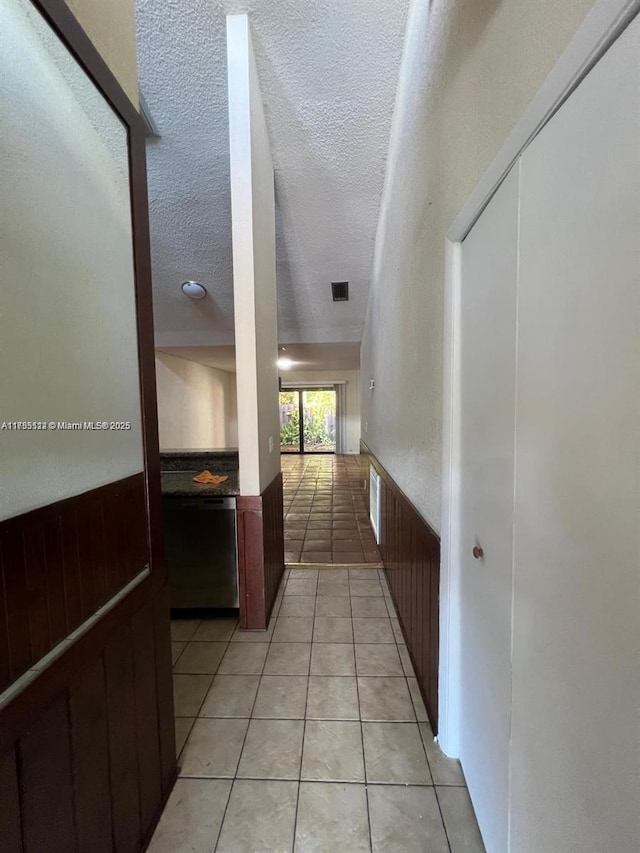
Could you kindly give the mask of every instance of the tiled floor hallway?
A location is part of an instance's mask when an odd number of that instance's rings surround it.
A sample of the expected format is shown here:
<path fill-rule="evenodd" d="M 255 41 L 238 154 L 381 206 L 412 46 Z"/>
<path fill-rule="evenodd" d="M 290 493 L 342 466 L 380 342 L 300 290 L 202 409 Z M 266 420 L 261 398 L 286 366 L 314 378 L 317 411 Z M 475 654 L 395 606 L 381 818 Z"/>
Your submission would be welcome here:
<path fill-rule="evenodd" d="M 370 524 L 362 486 L 363 474 L 359 457 L 352 455 L 323 455 L 305 454 L 282 456 L 284 488 L 285 538 L 285 559 L 287 563 L 380 564 L 380 556 Z"/>
<path fill-rule="evenodd" d="M 234 618 L 173 621 L 175 688 L 180 775 L 149 849 L 151 853 L 253 853 L 268 851 L 295 851 L 402 853 L 474 853 L 483 849 L 459 764 L 443 757 L 434 741 L 382 571 L 374 568 L 302 568 L 286 570 L 267 633 L 240 633 Z"/>

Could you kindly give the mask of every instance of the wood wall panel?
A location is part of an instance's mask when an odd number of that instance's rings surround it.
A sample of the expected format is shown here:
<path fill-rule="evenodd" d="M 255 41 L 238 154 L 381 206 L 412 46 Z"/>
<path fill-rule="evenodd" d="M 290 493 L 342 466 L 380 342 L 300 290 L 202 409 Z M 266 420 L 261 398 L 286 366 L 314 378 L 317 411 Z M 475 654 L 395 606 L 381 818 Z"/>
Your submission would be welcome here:
<path fill-rule="evenodd" d="M 0 852 L 12 853 L 140 853 L 152 833 L 175 779 L 176 769 L 172 698 L 169 608 L 165 589 L 158 590 L 150 601 L 123 615 L 102 643 L 92 649 L 84 666 L 65 665 L 64 655 L 53 666 L 65 669 L 68 684 L 32 718 L 25 717 L 24 730 L 0 757 Z M 9 729 L 16 728 L 10 704 L 0 710 L 0 731 L 4 730 L 6 717 Z"/>
<path fill-rule="evenodd" d="M 60 595 L 55 595 L 55 590 L 64 590 L 64 569 L 62 527 L 60 517 L 47 520 L 43 526 L 44 536 L 45 560 L 47 575 L 47 597 L 49 620 L 50 642 L 52 646 L 56 644 L 66 636 L 68 623 L 66 602 L 64 593 Z"/>
<path fill-rule="evenodd" d="M 437 732 L 438 704 L 440 539 L 397 486 L 391 477 L 363 443 L 362 452 L 365 464 L 372 465 L 382 478 L 381 495 L 381 539 L 380 548 L 390 589 L 398 614 L 401 627 L 434 732 Z M 368 469 L 364 478 L 368 482 Z"/>
<path fill-rule="evenodd" d="M 23 848 L 20 815 L 20 809 L 18 785 L 17 758 L 15 748 L 13 747 L 0 755 L 0 850 L 4 853 L 22 853 Z"/>
<path fill-rule="evenodd" d="M 144 475 L 140 473 L 108 485 L 7 520 L 0 522 L 0 586 L 6 599 L 5 606 L 0 612 L 0 691 L 31 667 L 60 641 L 100 608 L 120 589 L 136 576 L 149 561 Z"/>
<path fill-rule="evenodd" d="M 137 735 L 136 742 L 137 746 L 141 827 L 148 827 L 151 823 L 161 797 L 161 771 L 157 705 L 156 663 L 153 610 L 151 605 L 147 605 L 134 616 L 132 623 L 134 662 L 134 686 Z"/>
<path fill-rule="evenodd" d="M 77 519 L 77 544 L 80 572 L 81 613 L 84 621 L 97 610 L 101 597 L 99 587 L 98 577 L 102 570 L 102 551 L 96 543 L 95 527 L 101 523 L 99 518 L 94 500 L 90 499 L 78 506 L 76 511 Z"/>
<path fill-rule="evenodd" d="M 280 472 L 260 496 L 241 496 L 237 498 L 238 562 L 239 595 L 240 603 L 239 623 L 241 628 L 258 630 L 266 628 L 284 568 L 283 480 Z"/>
<path fill-rule="evenodd" d="M 107 706 L 110 752 L 110 772 L 115 848 L 118 853 L 134 853 L 139 849 L 141 840 L 140 803 L 137 745 L 138 730 L 135 701 L 135 676 L 132 629 L 130 623 L 112 639 L 105 651 L 105 666 L 107 690 Z M 123 727 L 122 720 L 127 720 L 127 725 Z"/>
<path fill-rule="evenodd" d="M 59 518 L 62 534 L 64 585 L 64 601 L 67 623 L 67 634 L 71 625 L 78 625 L 82 623 L 81 573 L 77 543 L 78 539 L 77 517 L 75 507 L 70 507 L 67 513 L 62 514 Z"/>
<path fill-rule="evenodd" d="M 266 614 L 264 594 L 264 558 L 262 540 L 262 501 L 260 496 L 238 496 L 236 503 L 237 542 L 238 560 L 239 627 L 243 629 L 264 629 L 266 625 Z"/>
<path fill-rule="evenodd" d="M 73 806 L 73 790 L 68 706 L 65 697 L 59 697 L 40 718 L 35 726 L 21 738 L 18 745 L 20 793 L 24 847 L 25 853 L 75 853 L 77 848 Z"/>
<path fill-rule="evenodd" d="M 166 663 L 172 659 L 170 624 L 167 614 L 169 613 L 169 597 L 165 587 L 156 597 L 153 603 L 154 611 L 155 659 L 157 698 L 158 733 L 160 756 L 161 786 L 163 793 L 171 788 L 176 771 L 176 755 L 175 728 L 173 714 L 173 688 L 172 667 Z M 170 714 L 162 709 L 171 709 Z"/>
<path fill-rule="evenodd" d="M 0 528 L 0 554 L 2 561 L 2 577 L 6 600 L 5 604 L 9 679 L 5 684 L 0 684 L 0 690 L 17 678 L 29 668 L 35 659 L 32 653 L 28 616 L 30 603 L 28 594 L 22 530 L 14 528 L 4 529 Z"/>
<path fill-rule="evenodd" d="M 112 853 L 113 847 L 111 801 L 111 792 L 109 774 L 109 743 L 104 665 L 101 657 L 93 661 L 72 684 L 69 693 L 70 724 L 74 778 L 75 817 L 77 834 L 77 845 L 79 853 Z"/>
<path fill-rule="evenodd" d="M 279 473 L 262 495 L 263 503 L 263 533 L 264 555 L 265 593 L 265 603 L 267 619 L 271 612 L 284 570 L 284 523 L 283 500 L 283 475 Z"/>
<path fill-rule="evenodd" d="M 106 571 L 106 585 L 108 598 L 112 596 L 127 583 L 127 578 L 132 577 L 135 572 L 133 565 L 128 565 L 128 552 L 126 540 L 126 525 L 118 496 L 114 495 L 107 495 L 103 505 L 103 517 L 105 540 L 110 543 L 110 558 L 107 562 Z M 123 509 L 128 513 L 128 506 Z"/>
<path fill-rule="evenodd" d="M 37 661 L 51 649 L 47 599 L 48 600 L 46 559 L 44 543 L 44 525 L 34 525 L 25 529 L 23 535 L 25 575 L 28 599 L 28 616 L 30 643 L 30 650 L 32 659 Z"/>
<path fill-rule="evenodd" d="M 428 696 L 433 697 L 433 709 L 434 719 L 437 723 L 437 708 L 439 680 L 439 603 L 440 581 L 440 567 L 441 563 L 440 544 L 439 539 L 436 547 L 434 546 L 430 553 L 430 577 L 429 598 L 431 611 L 430 616 L 430 628 L 428 648 L 428 685 L 426 691 Z M 437 725 L 435 731 L 437 732 Z"/>
<path fill-rule="evenodd" d="M 11 682 L 10 655 L 8 633 L 8 617 L 7 602 L 5 592 L 4 585 L 0 583 L 0 685 L 5 685 Z M 2 572 L 2 551 L 0 542 L 0 576 Z"/>

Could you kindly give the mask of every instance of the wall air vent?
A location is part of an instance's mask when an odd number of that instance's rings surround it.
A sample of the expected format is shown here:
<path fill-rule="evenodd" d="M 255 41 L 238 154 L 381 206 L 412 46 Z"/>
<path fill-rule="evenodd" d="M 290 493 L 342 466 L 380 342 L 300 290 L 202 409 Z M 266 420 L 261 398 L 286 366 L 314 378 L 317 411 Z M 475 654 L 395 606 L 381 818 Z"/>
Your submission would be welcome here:
<path fill-rule="evenodd" d="M 349 283 L 345 281 L 346 282 L 332 282 L 331 285 L 333 301 L 336 302 L 349 300 Z"/>

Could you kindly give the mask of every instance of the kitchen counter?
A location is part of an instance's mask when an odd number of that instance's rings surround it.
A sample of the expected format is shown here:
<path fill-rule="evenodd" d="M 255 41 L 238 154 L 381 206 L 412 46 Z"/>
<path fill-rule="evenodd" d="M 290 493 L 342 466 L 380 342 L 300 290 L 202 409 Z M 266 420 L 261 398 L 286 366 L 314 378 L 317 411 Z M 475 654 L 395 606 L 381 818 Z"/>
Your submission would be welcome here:
<path fill-rule="evenodd" d="M 239 495 L 238 471 L 219 472 L 229 476 L 227 480 L 219 485 L 201 484 L 194 482 L 192 478 L 201 472 L 196 470 L 193 471 L 161 471 L 161 488 L 163 496 L 170 497 L 230 497 Z"/>
<path fill-rule="evenodd" d="M 209 470 L 214 474 L 225 474 L 234 475 L 237 481 L 239 462 L 238 451 L 233 449 L 216 450 L 212 449 L 204 449 L 200 450 L 178 450 L 170 451 L 164 450 L 160 452 L 161 472 L 193 472 L 192 476 L 205 470 Z"/>
<path fill-rule="evenodd" d="M 220 457 L 238 457 L 238 448 L 196 448 L 187 450 L 181 449 L 162 449 L 160 452 L 161 456 L 173 458 L 189 458 L 198 455 L 212 455 Z"/>

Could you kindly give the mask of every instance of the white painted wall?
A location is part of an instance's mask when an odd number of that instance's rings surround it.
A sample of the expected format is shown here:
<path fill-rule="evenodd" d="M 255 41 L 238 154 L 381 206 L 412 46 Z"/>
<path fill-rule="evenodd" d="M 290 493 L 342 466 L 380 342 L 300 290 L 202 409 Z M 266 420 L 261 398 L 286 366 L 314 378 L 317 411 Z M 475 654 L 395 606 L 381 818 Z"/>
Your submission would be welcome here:
<path fill-rule="evenodd" d="M 511 774 L 511 850 L 636 853 L 640 844 L 640 398 L 640 22 L 637 18 L 525 151 L 521 163 L 520 237 L 514 529 L 513 690 Z"/>
<path fill-rule="evenodd" d="M 277 355 L 278 351 L 275 243 L 275 215 L 274 176 L 269 141 L 251 39 L 248 16 L 231 14 L 227 19 L 227 32 L 234 292 L 238 419 L 238 440 L 240 463 L 240 490 L 242 495 L 259 495 L 280 471 Z"/>
<path fill-rule="evenodd" d="M 541 0 L 525 3 L 520 0 L 432 0 L 413 0 L 405 46 L 377 236 L 371 292 L 361 354 L 362 391 L 362 420 L 369 425 L 364 439 L 403 491 L 436 530 L 440 530 L 443 299 L 445 232 L 592 5 L 594 0 Z M 376 378 L 376 391 L 368 392 L 369 378 Z"/>
<path fill-rule="evenodd" d="M 346 453 L 351 454 L 359 454 L 359 448 L 361 431 L 360 408 L 360 371 L 288 371 L 282 374 L 283 386 L 296 385 L 302 385 L 306 383 L 325 383 L 329 386 L 339 382 L 346 383 Z"/>
<path fill-rule="evenodd" d="M 163 353 L 156 353 L 156 375 L 158 402 L 158 418 L 160 449 L 174 449 L 237 448 L 237 414 L 236 409 L 235 374 L 205 366 L 199 363 Z"/>
<path fill-rule="evenodd" d="M 141 471 L 143 466 L 126 137 L 124 129 L 83 73 L 70 62 L 65 48 L 57 42 L 30 4 L 13 2 L 0 5 L 0 112 L 3 116 L 0 143 L 0 211 L 2 304 L 0 314 L 0 421 L 131 422 L 130 431 L 0 431 L 0 518 L 9 517 Z"/>
<path fill-rule="evenodd" d="M 227 410 L 225 414 L 227 441 L 227 446 L 237 448 L 238 446 L 238 423 L 237 400 L 237 380 L 234 373 L 230 378 L 228 392 L 229 392 Z"/>

